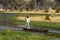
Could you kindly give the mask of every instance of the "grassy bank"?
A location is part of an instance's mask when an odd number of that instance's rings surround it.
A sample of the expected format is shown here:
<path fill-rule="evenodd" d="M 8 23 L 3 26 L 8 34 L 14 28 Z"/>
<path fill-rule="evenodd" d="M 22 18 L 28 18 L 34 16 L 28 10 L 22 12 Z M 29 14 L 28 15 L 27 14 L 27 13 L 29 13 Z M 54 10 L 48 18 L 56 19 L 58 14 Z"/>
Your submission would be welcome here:
<path fill-rule="evenodd" d="M 60 29 L 60 23 L 52 22 L 31 22 L 31 26 L 35 27 L 39 27 L 48 28 Z"/>
<path fill-rule="evenodd" d="M 60 29 L 60 23 L 54 22 L 41 22 L 43 21 L 39 22 L 35 21 L 31 21 L 30 26 L 35 27 L 37 27 L 48 28 Z M 25 24 L 25 21 L 23 20 L 17 20 L 19 21 L 15 21 L 14 23 L 19 24 Z"/>
<path fill-rule="evenodd" d="M 39 33 L 34 34 L 30 32 L 22 31 L 12 31 L 8 30 L 10 31 L 1 31 L 0 34 L 0 40 L 14 40 L 12 39 L 17 40 L 51 40 L 51 39 L 55 40 L 56 37 L 52 35 L 45 35 L 37 34 Z"/>

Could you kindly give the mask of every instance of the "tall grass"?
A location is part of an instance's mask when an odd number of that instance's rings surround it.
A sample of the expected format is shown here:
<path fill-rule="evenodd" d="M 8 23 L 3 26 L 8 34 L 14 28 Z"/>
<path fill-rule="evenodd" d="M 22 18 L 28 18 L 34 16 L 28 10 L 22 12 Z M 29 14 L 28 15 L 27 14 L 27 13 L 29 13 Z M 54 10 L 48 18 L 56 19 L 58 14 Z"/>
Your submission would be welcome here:
<path fill-rule="evenodd" d="M 54 22 L 45 22 L 39 21 L 41 22 L 35 21 L 31 21 L 30 24 L 31 27 L 35 27 L 44 28 L 48 28 L 59 29 L 60 31 L 60 23 Z M 19 20 L 14 22 L 17 24 L 25 24 L 25 21 L 23 20 Z"/>
<path fill-rule="evenodd" d="M 60 23 L 54 22 L 31 22 L 30 25 L 34 27 L 40 27 L 47 28 L 51 28 L 60 29 Z"/>
<path fill-rule="evenodd" d="M 30 32 L 22 31 L 1 31 L 0 34 L 0 40 L 46 40 L 55 39 L 55 37 L 54 36 L 50 36 L 38 34 L 36 34 L 38 33 L 34 34 Z"/>

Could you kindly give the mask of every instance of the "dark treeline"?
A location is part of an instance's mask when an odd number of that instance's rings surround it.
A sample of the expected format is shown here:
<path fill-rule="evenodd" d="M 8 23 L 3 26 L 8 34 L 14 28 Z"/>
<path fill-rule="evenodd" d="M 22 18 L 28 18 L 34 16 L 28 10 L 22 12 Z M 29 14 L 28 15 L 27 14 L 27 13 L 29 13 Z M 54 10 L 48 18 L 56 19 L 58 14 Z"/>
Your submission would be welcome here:
<path fill-rule="evenodd" d="M 28 1 L 24 0 L 0 0 L 0 4 L 2 4 L 3 8 L 3 9 L 7 10 L 8 9 L 14 10 L 23 9 L 29 10 L 30 8 L 30 10 L 37 9 L 41 9 L 42 11 L 42 9 L 46 10 L 47 9 L 48 10 L 51 6 L 52 9 L 56 9 L 60 10 L 60 0 L 32 0 Z"/>

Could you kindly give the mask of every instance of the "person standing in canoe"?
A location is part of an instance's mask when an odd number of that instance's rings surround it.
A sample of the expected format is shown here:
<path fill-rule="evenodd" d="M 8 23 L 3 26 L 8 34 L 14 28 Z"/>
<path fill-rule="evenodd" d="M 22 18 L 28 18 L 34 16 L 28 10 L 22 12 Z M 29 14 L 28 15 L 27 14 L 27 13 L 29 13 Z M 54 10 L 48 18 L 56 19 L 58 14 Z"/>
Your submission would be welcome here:
<path fill-rule="evenodd" d="M 30 20 L 29 16 L 26 16 L 25 21 L 26 19 L 26 28 L 29 29 L 30 29 L 30 25 L 28 24 L 30 24 Z"/>

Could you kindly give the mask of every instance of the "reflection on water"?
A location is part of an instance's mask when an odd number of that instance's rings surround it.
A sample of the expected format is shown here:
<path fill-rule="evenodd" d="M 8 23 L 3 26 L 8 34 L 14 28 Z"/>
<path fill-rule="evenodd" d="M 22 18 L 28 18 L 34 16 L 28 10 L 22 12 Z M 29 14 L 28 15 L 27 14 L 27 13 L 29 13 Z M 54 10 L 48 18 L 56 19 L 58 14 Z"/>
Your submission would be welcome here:
<path fill-rule="evenodd" d="M 55 33 L 59 33 L 60 35 L 60 30 L 49 29 L 49 32 Z"/>
<path fill-rule="evenodd" d="M 55 40 L 60 40 L 60 38 L 56 38 Z"/>
<path fill-rule="evenodd" d="M 11 13 L 12 14 L 8 13 L 10 14 L 6 13 L 0 13 L 0 17 L 13 17 L 17 16 L 17 14 Z"/>

